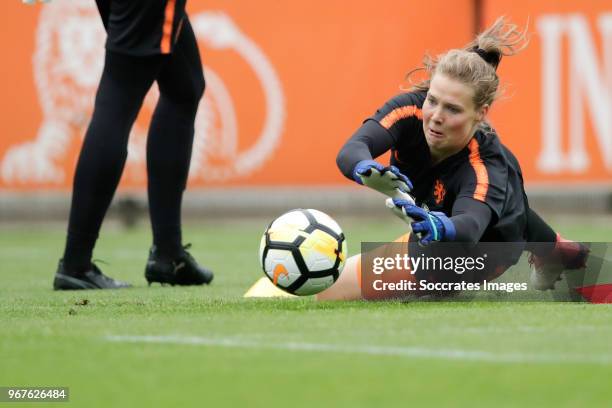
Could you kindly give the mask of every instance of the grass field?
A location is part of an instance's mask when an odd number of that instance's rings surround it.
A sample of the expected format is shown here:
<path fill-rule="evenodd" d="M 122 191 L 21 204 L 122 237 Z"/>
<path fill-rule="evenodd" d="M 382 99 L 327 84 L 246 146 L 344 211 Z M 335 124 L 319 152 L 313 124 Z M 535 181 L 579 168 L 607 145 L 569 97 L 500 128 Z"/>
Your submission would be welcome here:
<path fill-rule="evenodd" d="M 242 299 L 242 294 L 261 274 L 257 260 L 258 239 L 268 219 L 187 223 L 184 239 L 193 243 L 193 254 L 217 273 L 212 286 L 191 288 L 147 286 L 142 275 L 150 238 L 146 224 L 128 231 L 111 224 L 105 227 L 95 255 L 110 263 L 100 265 L 109 275 L 135 283 L 135 288 L 121 291 L 53 292 L 50 284 L 63 244 L 65 225 L 5 225 L 0 228 L 1 283 L 0 288 L 0 386 L 70 386 L 70 405 L 86 407 L 143 406 L 246 406 L 250 407 L 375 406 L 609 406 L 612 396 L 612 308 L 608 305 L 593 305 L 584 303 L 455 301 L 421 302 L 315 302 L 309 298 L 274 300 Z M 402 233 L 402 224 L 392 225 L 386 220 L 339 219 L 349 241 L 349 252 L 357 253 L 360 241 L 388 241 Z M 609 241 L 612 234 L 612 218 L 552 219 L 552 224 L 569 237 L 589 241 Z"/>

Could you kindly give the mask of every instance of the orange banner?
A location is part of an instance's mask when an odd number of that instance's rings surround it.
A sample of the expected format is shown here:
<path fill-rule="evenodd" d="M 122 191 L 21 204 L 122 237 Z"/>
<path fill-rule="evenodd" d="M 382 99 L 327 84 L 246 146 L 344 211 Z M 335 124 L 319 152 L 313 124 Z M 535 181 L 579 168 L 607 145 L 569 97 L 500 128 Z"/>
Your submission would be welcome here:
<path fill-rule="evenodd" d="M 435 53 L 465 44 L 472 36 L 473 1 L 434 0 L 419 4 L 402 0 L 373 2 L 316 1 L 306 4 L 265 0 L 257 2 L 189 0 L 189 13 L 201 48 L 208 87 L 198 113 L 190 183 L 191 187 L 220 186 L 334 185 L 345 183 L 334 164 L 338 149 L 366 117 L 397 91 L 405 73 L 420 64 L 424 51 Z M 610 183 L 612 172 L 612 16 L 608 1 L 543 0 L 536 2 L 483 1 L 485 24 L 504 14 L 521 25 L 530 20 L 531 44 L 522 54 L 503 60 L 498 74 L 507 86 L 506 97 L 494 104 L 491 119 L 503 140 L 518 156 L 529 184 L 560 184 Z M 15 0 L 4 5 L 0 40 L 5 56 L 0 68 L 0 80 L 4 96 L 0 101 L 0 189 L 6 191 L 69 190 L 84 131 L 89 121 L 97 83 L 102 68 L 104 32 L 93 0 L 56 0 L 45 6 L 28 7 Z M 129 156 L 121 187 L 142 189 L 145 184 L 145 143 L 147 127 L 157 96 L 154 88 L 148 97 L 130 137 Z"/>
<path fill-rule="evenodd" d="M 336 168 L 335 157 L 340 147 L 356 128 L 385 101 L 398 92 L 406 72 L 419 65 L 425 51 L 438 52 L 468 42 L 473 24 L 472 0 L 455 1 L 451 7 L 446 0 L 415 2 L 402 0 L 281 2 L 269 0 L 253 1 L 203 1 L 189 0 L 188 11 L 201 49 L 207 83 L 207 89 L 198 113 L 190 182 L 191 187 L 207 186 L 333 185 L 346 183 Z M 1 99 L 0 188 L 4 190 L 70 189 L 77 156 L 90 116 L 96 88 L 103 64 L 104 31 L 93 0 L 55 0 L 47 5 L 28 7 L 15 0 L 4 3 L 0 40 L 5 61 L 0 66 Z M 140 188 L 146 185 L 145 144 L 147 127 L 157 96 L 154 88 L 147 99 L 130 137 L 128 160 L 121 187 Z"/>
<path fill-rule="evenodd" d="M 571 0 L 507 1 L 484 1 L 485 24 L 490 24 L 499 15 L 509 15 L 515 23 L 523 25 L 529 21 L 529 30 L 532 35 L 528 48 L 520 54 L 503 60 L 499 69 L 500 80 L 507 85 L 506 98 L 502 98 L 493 106 L 491 119 L 503 141 L 519 159 L 527 182 L 532 185 L 553 184 L 560 186 L 592 184 L 612 184 L 612 4 L 606 0 L 592 0 L 580 2 Z"/>

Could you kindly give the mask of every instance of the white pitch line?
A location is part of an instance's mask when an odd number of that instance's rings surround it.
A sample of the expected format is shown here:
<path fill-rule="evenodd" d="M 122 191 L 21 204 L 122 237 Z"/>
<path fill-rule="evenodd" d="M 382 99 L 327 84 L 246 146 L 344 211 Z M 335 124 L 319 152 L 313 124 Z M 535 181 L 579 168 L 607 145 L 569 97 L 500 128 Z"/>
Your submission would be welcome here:
<path fill-rule="evenodd" d="M 174 344 L 232 348 L 259 349 L 313 352 L 326 352 L 380 356 L 392 356 L 431 359 L 474 361 L 494 363 L 535 363 L 558 364 L 585 364 L 608 365 L 612 364 L 612 355 L 586 355 L 551 353 L 524 353 L 520 352 L 498 353 L 488 351 L 397 346 L 347 345 L 293 342 L 273 343 L 227 337 L 215 338 L 191 336 L 169 335 L 160 336 L 146 335 L 139 336 L 131 335 L 108 335 L 104 339 L 111 342 L 126 343 Z"/>

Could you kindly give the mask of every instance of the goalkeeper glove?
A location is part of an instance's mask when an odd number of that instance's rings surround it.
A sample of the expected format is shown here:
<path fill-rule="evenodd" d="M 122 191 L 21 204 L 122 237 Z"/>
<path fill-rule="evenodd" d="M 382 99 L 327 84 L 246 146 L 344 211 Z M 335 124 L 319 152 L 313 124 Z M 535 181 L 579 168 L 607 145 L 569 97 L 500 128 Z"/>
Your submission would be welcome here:
<path fill-rule="evenodd" d="M 373 160 L 364 160 L 357 163 L 353 171 L 353 179 L 360 184 L 365 185 L 386 195 L 393 198 L 404 199 L 411 199 L 408 193 L 413 187 L 411 182 L 408 177 L 402 174 L 397 167 L 393 166 L 385 167 L 379 163 Z"/>
<path fill-rule="evenodd" d="M 431 212 L 417 206 L 412 202 L 400 199 L 387 199 L 387 206 L 393 205 L 392 211 L 411 226 L 413 231 L 419 236 L 419 243 L 423 245 L 427 245 L 433 241 L 454 241 L 456 234 L 455 226 L 452 221 L 442 212 Z"/>

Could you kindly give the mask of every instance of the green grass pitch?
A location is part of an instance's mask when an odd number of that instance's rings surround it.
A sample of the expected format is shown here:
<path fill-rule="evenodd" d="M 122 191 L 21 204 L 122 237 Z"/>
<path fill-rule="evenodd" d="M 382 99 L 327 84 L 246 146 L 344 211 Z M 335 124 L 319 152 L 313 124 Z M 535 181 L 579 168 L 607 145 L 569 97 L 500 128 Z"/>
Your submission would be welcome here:
<path fill-rule="evenodd" d="M 217 273 L 211 287 L 147 287 L 143 273 L 150 237 L 146 224 L 128 231 L 110 224 L 104 228 L 95 256 L 109 262 L 100 266 L 109 275 L 134 283 L 136 288 L 120 291 L 52 292 L 51 282 L 63 244 L 65 225 L 0 226 L 0 328 L 0 386 L 70 386 L 70 405 L 82 407 L 185 406 L 305 407 L 320 406 L 346 407 L 395 406 L 556 406 L 609 406 L 612 396 L 612 308 L 608 305 L 591 305 L 586 303 L 455 301 L 423 302 L 346 302 L 318 303 L 309 298 L 274 300 L 242 299 L 242 294 L 262 273 L 257 262 L 258 239 L 269 219 L 258 219 L 187 223 L 184 241 L 193 243 L 193 255 Z M 347 236 L 350 254 L 357 253 L 361 241 L 391 240 L 403 232 L 403 226 L 388 220 L 361 220 L 337 217 Z M 589 241 L 609 241 L 612 234 L 610 218 L 552 218 L 552 224 L 568 237 Z"/>

